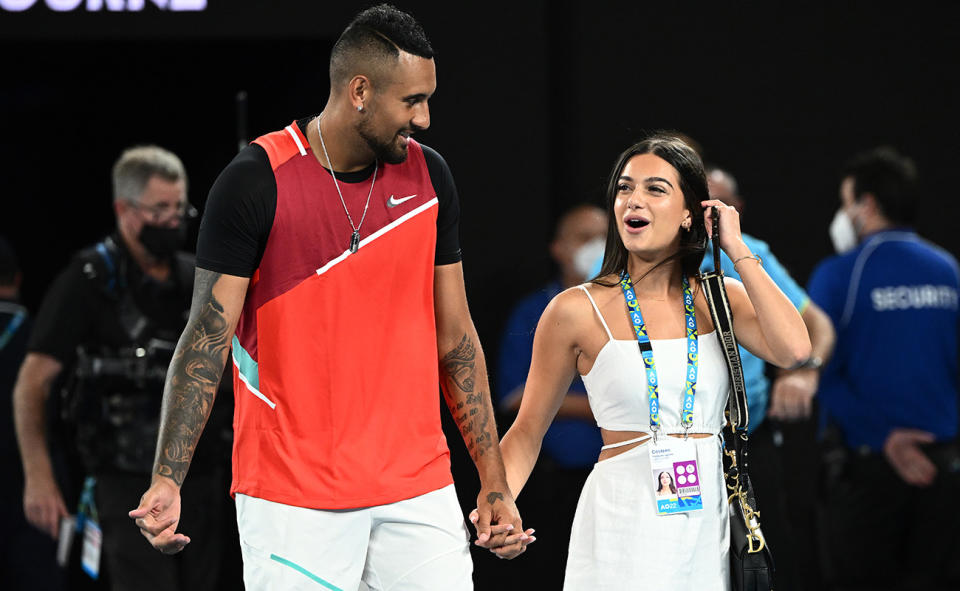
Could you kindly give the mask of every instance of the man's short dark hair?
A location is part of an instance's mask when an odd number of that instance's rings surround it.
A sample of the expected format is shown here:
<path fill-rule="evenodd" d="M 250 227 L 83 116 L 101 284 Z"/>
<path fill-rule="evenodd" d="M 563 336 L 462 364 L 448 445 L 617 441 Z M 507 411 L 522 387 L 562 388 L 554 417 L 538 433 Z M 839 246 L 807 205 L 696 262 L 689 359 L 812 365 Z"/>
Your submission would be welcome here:
<path fill-rule="evenodd" d="M 330 63 L 330 78 L 333 85 L 345 82 L 356 73 L 357 67 L 363 62 L 370 62 L 376 60 L 397 60 L 401 51 L 427 59 L 434 58 L 434 51 L 421 26 L 411 15 L 387 4 L 381 4 L 367 9 L 357 15 L 346 28 L 332 48 Z"/>
<path fill-rule="evenodd" d="M 0 236 L 0 286 L 6 286 L 13 285 L 20 270 L 18 261 L 15 253 L 9 242 L 2 236 Z"/>
<path fill-rule="evenodd" d="M 917 211 L 916 194 L 917 176 L 916 167 L 911 159 L 898 153 L 893 147 L 882 146 L 858 154 L 848 161 L 842 169 L 842 178 L 853 177 L 853 197 L 859 201 L 865 193 L 869 193 L 873 195 L 884 217 L 896 224 L 910 224 L 914 222 Z"/>

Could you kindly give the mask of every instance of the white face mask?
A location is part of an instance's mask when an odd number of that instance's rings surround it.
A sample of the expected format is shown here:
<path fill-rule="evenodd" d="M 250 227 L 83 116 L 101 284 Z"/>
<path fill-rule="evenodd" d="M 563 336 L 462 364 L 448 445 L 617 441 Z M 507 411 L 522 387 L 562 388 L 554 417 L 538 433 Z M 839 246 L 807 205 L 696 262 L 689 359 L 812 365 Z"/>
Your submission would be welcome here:
<path fill-rule="evenodd" d="M 574 268 L 583 281 L 589 279 L 599 267 L 605 250 L 605 239 L 598 237 L 587 242 L 581 246 L 574 252 L 572 260 Z"/>
<path fill-rule="evenodd" d="M 829 228 L 829 234 L 835 249 L 838 254 L 846 253 L 855 248 L 858 242 L 857 235 L 853 222 L 847 213 L 842 208 L 837 211 Z"/>

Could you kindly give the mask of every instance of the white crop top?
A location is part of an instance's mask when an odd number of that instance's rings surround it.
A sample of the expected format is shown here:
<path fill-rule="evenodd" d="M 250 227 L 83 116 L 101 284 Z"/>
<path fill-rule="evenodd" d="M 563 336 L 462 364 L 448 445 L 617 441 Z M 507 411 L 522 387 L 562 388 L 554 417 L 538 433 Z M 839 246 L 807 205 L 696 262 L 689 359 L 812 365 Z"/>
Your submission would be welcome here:
<path fill-rule="evenodd" d="M 615 340 L 599 309 L 586 287 L 581 285 L 598 316 L 609 339 L 600 350 L 590 371 L 581 377 L 587 391 L 590 406 L 599 427 L 613 431 L 635 431 L 650 432 L 649 403 L 644 364 L 636 339 Z M 729 388 L 729 375 L 724 355 L 715 334 L 698 335 L 699 353 L 698 376 L 694 401 L 693 424 L 688 432 L 718 434 L 725 424 L 724 412 Z M 685 383 L 687 338 L 651 340 L 658 377 L 661 433 L 681 433 L 685 431 L 680 422 L 680 411 Z"/>

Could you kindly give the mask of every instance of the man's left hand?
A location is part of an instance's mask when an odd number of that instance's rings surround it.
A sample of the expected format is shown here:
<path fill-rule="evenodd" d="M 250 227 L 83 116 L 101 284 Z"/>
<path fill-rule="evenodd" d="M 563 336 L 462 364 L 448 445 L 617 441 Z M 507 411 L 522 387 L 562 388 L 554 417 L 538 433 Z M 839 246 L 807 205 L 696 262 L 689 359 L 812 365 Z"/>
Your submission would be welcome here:
<path fill-rule="evenodd" d="M 936 466 L 926 455 L 919 445 L 932 443 L 936 440 L 934 434 L 922 430 L 903 428 L 895 428 L 890 433 L 884 443 L 883 453 L 897 474 L 909 485 L 919 487 L 927 487 L 934 483 L 937 473 Z"/>
<path fill-rule="evenodd" d="M 535 541 L 533 529 L 523 530 L 522 520 L 513 498 L 505 484 L 498 487 L 483 487 L 478 497 L 477 508 L 471 512 L 470 519 L 476 529 L 478 537 L 475 543 L 479 546 L 488 549 L 499 557 L 511 559 L 523 553 L 529 543 Z"/>

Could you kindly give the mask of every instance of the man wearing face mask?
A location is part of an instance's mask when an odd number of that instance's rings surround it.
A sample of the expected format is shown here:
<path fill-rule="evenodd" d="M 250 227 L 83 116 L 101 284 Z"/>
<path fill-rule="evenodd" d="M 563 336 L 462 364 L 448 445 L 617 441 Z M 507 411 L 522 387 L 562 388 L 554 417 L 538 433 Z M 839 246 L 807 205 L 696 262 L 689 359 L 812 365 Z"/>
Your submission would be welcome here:
<path fill-rule="evenodd" d="M 819 391 L 826 446 L 821 531 L 825 576 L 838 589 L 960 589 L 960 513 L 955 506 L 960 494 L 960 455 L 957 450 L 958 416 L 958 267 L 954 256 L 919 237 L 910 227 L 917 210 L 916 172 L 911 160 L 886 147 L 858 155 L 844 168 L 840 190 L 841 206 L 829 231 L 839 254 L 822 261 L 811 276 L 808 292 L 832 319 L 838 333 L 834 355 L 823 369 Z"/>
<path fill-rule="evenodd" d="M 590 408 L 582 381 L 577 375 L 543 441 L 543 450 L 536 468 L 543 478 L 533 478 L 525 491 L 527 518 L 531 523 L 540 523 L 538 542 L 542 547 L 527 560 L 550 560 L 551 568 L 527 567 L 538 572 L 537 581 L 544 588 L 557 589 L 561 588 L 563 568 L 556 568 L 557 557 L 566 557 L 571 523 L 582 486 L 598 456 L 602 440 Z M 603 256 L 607 222 L 603 209 L 593 205 L 578 205 L 567 211 L 559 220 L 549 251 L 560 273 L 554 280 L 516 304 L 509 318 L 502 338 L 497 372 L 498 386 L 495 391 L 499 409 L 512 416 L 519 410 L 524 385 L 530 365 L 535 329 L 542 313 L 552 298 L 565 289 L 581 284 L 594 276 L 590 272 L 595 260 Z M 543 576 L 558 576 L 556 581 L 545 580 Z"/>
<path fill-rule="evenodd" d="M 193 282 L 193 256 L 181 251 L 186 237 L 185 219 L 196 214 L 187 199 L 185 170 L 178 156 L 157 146 L 140 146 L 125 150 L 113 167 L 114 209 L 117 229 L 98 243 L 77 253 L 51 286 L 38 313 L 14 391 L 15 422 L 25 478 L 23 506 L 28 522 L 55 538 L 69 533 L 61 528 L 61 519 L 72 512 L 53 473 L 46 431 L 46 401 L 55 387 L 63 386 L 62 415 L 70 434 L 58 434 L 77 454 L 85 481 L 78 508 L 78 521 L 102 532 L 102 558 L 85 561 L 85 570 L 93 576 L 105 570 L 112 589 L 149 589 L 212 588 L 216 581 L 220 545 L 216 535 L 204 535 L 208 548 L 184 560 L 169 559 L 152 551 L 129 526 L 127 504 L 138 495 L 144 478 L 151 473 L 165 372 L 188 313 Z M 192 528 L 218 532 L 219 524 L 221 458 L 217 443 L 208 443 L 190 491 L 196 498 L 187 506 L 195 511 L 182 517 L 195 523 Z"/>

